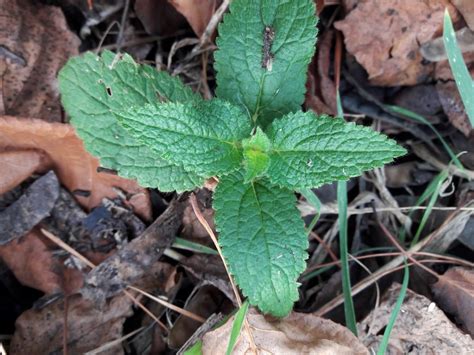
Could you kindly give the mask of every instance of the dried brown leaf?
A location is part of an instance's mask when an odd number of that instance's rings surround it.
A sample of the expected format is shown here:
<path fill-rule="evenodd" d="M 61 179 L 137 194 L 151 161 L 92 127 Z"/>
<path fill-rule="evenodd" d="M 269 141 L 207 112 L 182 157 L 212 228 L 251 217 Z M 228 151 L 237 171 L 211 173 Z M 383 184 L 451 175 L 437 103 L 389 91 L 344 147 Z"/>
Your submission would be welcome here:
<path fill-rule="evenodd" d="M 460 267 L 450 268 L 444 275 L 439 277 L 438 281 L 432 286 L 435 297 L 436 300 L 441 307 L 448 312 L 455 315 L 457 320 L 461 322 L 469 333 L 474 337 L 474 271 Z"/>
<path fill-rule="evenodd" d="M 412 85 L 423 82 L 433 74 L 434 64 L 425 64 L 419 50 L 420 46 L 441 34 L 444 10 L 448 8 L 455 22 L 459 18 L 458 13 L 448 0 L 418 0 L 408 1 L 388 0 L 384 1 L 372 0 L 361 0 L 353 10 L 348 14 L 344 20 L 336 22 L 335 27 L 344 33 L 346 48 L 366 70 L 372 83 L 376 85 L 387 86 Z"/>
<path fill-rule="evenodd" d="M 213 314 L 221 312 L 225 314 L 231 312 L 233 306 L 224 295 L 217 289 L 212 286 L 207 285 L 202 287 L 197 286 L 188 299 L 184 308 L 189 311 L 205 319 L 206 319 Z M 202 323 L 185 316 L 180 315 L 173 325 L 168 336 L 168 345 L 173 349 L 180 349 L 199 327 Z"/>
<path fill-rule="evenodd" d="M 272 319 L 259 314 L 255 310 L 250 310 L 247 317 L 253 337 L 257 346 L 263 353 L 280 354 L 360 354 L 370 354 L 364 345 L 346 328 L 329 320 L 312 315 L 293 312 L 287 317 L 283 319 Z M 225 354 L 234 318 L 232 317 L 221 327 L 206 334 L 203 339 L 203 354 Z M 251 351 L 246 333 L 242 331 L 232 354 L 249 354 Z"/>
<path fill-rule="evenodd" d="M 463 17 L 467 24 L 471 30 L 474 30 L 474 2 L 471 0 L 451 0 L 452 4 L 456 7 Z"/>
<path fill-rule="evenodd" d="M 33 119 L 21 119 L 13 117 L 5 116 L 0 118 L 0 151 L 13 151 L 29 149 L 35 149 L 44 152 L 49 160 L 49 165 L 41 168 L 50 168 L 54 170 L 62 183 L 69 191 L 81 190 L 90 191 L 90 196 L 76 196 L 79 203 L 88 210 L 99 204 L 104 197 L 113 198 L 117 197 L 117 190 L 121 190 L 134 197 L 133 206 L 136 212 L 141 212 L 141 218 L 149 219 L 151 211 L 150 204 L 147 192 L 134 181 L 121 178 L 111 174 L 96 172 L 99 165 L 98 160 L 85 151 L 82 141 L 77 136 L 73 128 L 67 124 L 51 123 Z M 8 174 L 2 174 L 1 181 Z"/>
<path fill-rule="evenodd" d="M 444 82 L 439 80 L 436 87 L 440 101 L 447 116 L 452 125 L 461 132 L 468 138 L 472 131 L 471 125 L 470 127 L 469 119 L 467 115 L 460 95 L 455 82 L 451 81 Z"/>
<path fill-rule="evenodd" d="M 219 0 L 197 0 L 193 1 L 185 0 L 168 0 L 176 9 L 180 13 L 185 17 L 195 33 L 199 37 L 201 37 L 213 14 L 220 2 Z"/>
<path fill-rule="evenodd" d="M 36 289 L 48 294 L 59 292 L 63 283 L 58 267 L 60 265 L 57 258 L 54 258 L 46 240 L 45 240 L 40 231 L 34 229 L 25 236 L 19 239 L 15 239 L 6 245 L 0 246 L 0 257 L 7 266 L 14 272 L 15 276 L 22 284 Z"/>
<path fill-rule="evenodd" d="M 474 349 L 474 341 L 467 335 L 462 333 L 446 316 L 436 305 L 427 298 L 408 289 L 403 304 L 391 333 L 387 353 L 392 354 L 406 354 L 410 353 L 425 354 L 466 354 L 466 349 Z M 394 284 L 383 297 L 381 304 L 370 313 L 363 321 L 358 324 L 359 336 L 367 347 L 377 350 L 383 336 L 383 332 L 389 321 L 400 291 L 400 284 Z"/>
<path fill-rule="evenodd" d="M 108 342 L 116 339 L 122 336 L 124 320 L 132 314 L 131 301 L 123 294 L 108 301 L 104 309 L 98 309 L 94 303 L 86 300 L 77 295 L 69 297 L 66 311 L 64 299 L 55 302 L 39 310 L 32 309 L 25 312 L 17 319 L 15 326 L 16 330 L 11 343 L 10 354 L 47 354 L 61 352 L 63 346 L 64 324 L 64 315 L 67 310 L 67 327 L 68 353 L 73 354 L 82 354 Z M 114 347 L 100 354 L 122 354 L 123 350 L 121 344 Z"/>
<path fill-rule="evenodd" d="M 171 35 L 176 33 L 180 29 L 186 26 L 186 19 L 170 4 L 168 0 L 136 0 L 134 7 L 137 16 L 143 25 L 145 29 L 149 34 L 164 35 Z"/>
<path fill-rule="evenodd" d="M 48 165 L 47 159 L 41 151 L 35 150 L 15 150 L 13 151 L 0 151 L 0 165 L 3 171 L 9 173 L 3 173 L 0 179 L 0 195 L 12 189 L 18 185 L 32 174 L 41 171 L 42 166 Z"/>
<path fill-rule="evenodd" d="M 312 62 L 309 68 L 309 74 L 307 84 L 307 90 L 305 100 L 305 106 L 320 114 L 323 113 L 335 115 L 336 111 L 336 91 L 335 84 L 330 77 L 331 49 L 334 37 L 334 31 L 325 31 L 318 42 L 317 53 Z"/>
<path fill-rule="evenodd" d="M 2 77 L 0 84 L 0 90 L 3 101 L 3 107 L 0 107 L 0 114 L 15 115 L 26 117 L 37 117 L 49 121 L 61 121 L 62 114 L 56 77 L 59 70 L 66 62 L 68 58 L 78 54 L 79 40 L 68 28 L 63 13 L 59 7 L 48 6 L 36 1 L 20 0 L 0 0 L 1 15 L 0 28 L 0 73 Z"/>

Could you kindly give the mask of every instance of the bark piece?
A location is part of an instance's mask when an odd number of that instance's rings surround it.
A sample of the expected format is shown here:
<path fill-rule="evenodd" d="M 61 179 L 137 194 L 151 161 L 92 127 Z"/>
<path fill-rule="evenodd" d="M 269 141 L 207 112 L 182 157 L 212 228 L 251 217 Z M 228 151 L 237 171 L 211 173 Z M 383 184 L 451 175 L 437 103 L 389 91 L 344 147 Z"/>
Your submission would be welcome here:
<path fill-rule="evenodd" d="M 148 273 L 151 266 L 156 263 L 163 254 L 166 248 L 171 246 L 180 227 L 185 206 L 181 201 L 173 201 L 168 208 L 153 224 L 148 227 L 142 235 L 132 241 L 91 271 L 86 277 L 84 286 L 80 291 L 87 299 L 91 299 L 100 307 L 105 304 L 105 299 L 118 294 L 129 284 L 140 287 L 139 281 Z"/>
<path fill-rule="evenodd" d="M 4 245 L 15 239 L 23 236 L 30 231 L 41 221 L 50 215 L 51 211 L 54 207 L 59 195 L 59 183 L 55 173 L 51 171 L 35 181 L 18 200 L 6 209 L 0 212 L 0 225 L 4 227 L 0 236 L 0 245 Z"/>

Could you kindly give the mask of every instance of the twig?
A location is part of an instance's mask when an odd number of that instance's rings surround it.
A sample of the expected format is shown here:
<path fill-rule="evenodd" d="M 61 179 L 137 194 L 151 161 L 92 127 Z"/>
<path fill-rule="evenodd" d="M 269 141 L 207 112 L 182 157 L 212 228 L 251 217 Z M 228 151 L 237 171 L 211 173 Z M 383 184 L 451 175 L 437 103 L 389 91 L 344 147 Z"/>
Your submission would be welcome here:
<path fill-rule="evenodd" d="M 129 288 L 138 292 L 144 295 L 154 301 L 174 311 L 183 315 L 199 322 L 203 323 L 207 320 L 199 316 L 180 307 L 178 307 L 173 304 L 154 296 L 138 288 L 129 285 L 128 288 Z"/>
<path fill-rule="evenodd" d="M 214 13 L 207 25 L 206 28 L 201 36 L 200 41 L 200 45 L 201 47 L 210 42 L 211 37 L 214 32 L 224 13 L 227 9 L 229 5 L 232 0 L 223 0 L 222 4 L 220 6 Z"/>
<path fill-rule="evenodd" d="M 418 210 L 425 210 L 429 207 L 423 206 L 406 206 L 397 208 L 393 207 L 385 207 L 377 208 L 377 213 L 386 212 L 396 212 L 394 211 L 408 212 Z M 457 211 L 455 210 L 470 212 L 474 212 L 474 207 L 448 207 L 434 206 L 430 209 L 434 210 L 445 211 Z M 369 207 L 365 208 L 348 208 L 348 216 L 355 215 L 373 214 L 374 212 L 372 208 Z M 338 214 L 337 206 L 329 204 L 325 204 L 327 205 L 322 205 L 320 212 L 321 215 Z M 300 209 L 303 217 L 317 212 L 312 206 L 306 203 L 299 202 Z"/>
<path fill-rule="evenodd" d="M 64 318 L 63 323 L 64 321 L 63 334 L 63 353 L 64 355 L 68 355 L 67 345 L 68 343 L 67 338 L 68 340 L 68 314 L 69 308 L 68 295 L 65 295 L 64 300 Z"/>
<path fill-rule="evenodd" d="M 439 228 L 417 244 L 406 251 L 408 253 L 412 255 L 416 252 L 423 250 L 431 250 L 445 234 L 455 234 L 450 227 L 452 224 L 464 226 L 468 219 L 472 213 L 455 211 L 457 212 L 451 214 Z M 354 296 L 359 293 L 379 279 L 395 270 L 402 270 L 405 266 L 401 264 L 405 261 L 405 256 L 401 255 L 400 256 L 392 260 L 379 269 L 370 276 L 362 280 L 352 287 L 352 293 Z M 322 316 L 343 303 L 344 299 L 339 295 L 323 306 L 314 315 Z M 424 260 L 420 262 L 428 262 Z"/>
<path fill-rule="evenodd" d="M 171 246 L 181 225 L 184 208 L 185 204 L 181 201 L 186 198 L 188 194 L 184 194 L 177 200 L 173 201 L 162 215 L 155 220 L 141 235 L 133 240 L 104 261 L 89 273 L 85 279 L 84 284 L 80 291 L 86 298 L 93 300 L 99 305 L 104 303 L 107 297 L 111 297 L 119 293 L 128 285 L 140 286 L 139 282 L 150 269 L 161 257 L 167 248 Z"/>
<path fill-rule="evenodd" d="M 120 52 L 123 40 L 124 33 L 126 25 L 126 22 L 128 14 L 130 4 L 130 0 L 125 0 L 124 10 L 123 10 L 120 27 L 119 32 L 117 39 L 117 51 Z"/>
<path fill-rule="evenodd" d="M 41 231 L 45 236 L 56 244 L 60 247 L 79 259 L 86 265 L 92 269 L 96 267 L 91 261 L 78 252 L 60 239 L 49 232 L 47 230 L 41 229 Z M 126 296 L 134 303 L 143 310 L 156 322 L 163 328 L 168 331 L 167 327 L 160 321 L 142 304 L 132 295 L 126 290 L 123 290 Z"/>

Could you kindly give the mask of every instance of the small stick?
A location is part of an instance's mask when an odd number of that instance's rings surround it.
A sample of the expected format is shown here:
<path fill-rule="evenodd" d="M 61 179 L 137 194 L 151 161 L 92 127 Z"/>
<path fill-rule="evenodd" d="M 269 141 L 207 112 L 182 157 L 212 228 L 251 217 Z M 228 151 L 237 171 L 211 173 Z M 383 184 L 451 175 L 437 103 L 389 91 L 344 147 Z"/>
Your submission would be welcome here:
<path fill-rule="evenodd" d="M 81 254 L 67 244 L 62 241 L 62 240 L 51 233 L 44 229 L 41 229 L 41 231 L 46 237 L 65 250 L 71 254 L 76 257 L 92 269 L 97 266 Z M 126 290 L 122 290 L 128 298 L 146 313 L 163 328 L 168 332 L 168 328 L 142 304 L 132 295 Z"/>

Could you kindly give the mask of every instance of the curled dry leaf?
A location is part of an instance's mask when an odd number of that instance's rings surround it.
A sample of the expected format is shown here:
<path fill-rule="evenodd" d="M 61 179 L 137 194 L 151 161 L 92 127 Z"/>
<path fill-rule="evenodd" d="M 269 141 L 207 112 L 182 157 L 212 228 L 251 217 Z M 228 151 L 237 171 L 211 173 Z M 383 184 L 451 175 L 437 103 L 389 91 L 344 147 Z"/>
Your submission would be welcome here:
<path fill-rule="evenodd" d="M 311 314 L 293 313 L 283 319 L 271 319 L 260 314 L 254 310 L 250 310 L 247 316 L 251 331 L 258 349 L 265 353 L 278 354 L 351 354 L 369 354 L 367 348 L 346 328 L 329 320 L 318 317 Z M 225 354 L 234 318 L 232 317 L 221 327 L 204 335 L 202 350 L 204 355 L 213 354 Z M 246 332 L 242 330 L 234 349 L 233 354 L 249 354 L 251 350 Z"/>
<path fill-rule="evenodd" d="M 336 91 L 335 84 L 330 77 L 331 49 L 334 37 L 334 31 L 325 31 L 318 42 L 317 53 L 309 67 L 309 72 L 307 84 L 307 91 L 305 97 L 305 106 L 320 114 L 324 113 L 328 114 L 335 115 L 336 111 Z"/>
<path fill-rule="evenodd" d="M 451 314 L 454 314 L 457 320 L 462 323 L 466 330 L 474 337 L 474 271 L 460 267 L 450 268 L 444 275 L 439 277 L 438 281 L 432 286 L 436 301 L 445 310 Z"/>
<path fill-rule="evenodd" d="M 115 198 L 120 190 L 129 196 L 134 196 L 133 207 L 136 213 L 145 219 L 149 219 L 151 212 L 150 202 L 146 190 L 140 188 L 135 181 L 124 179 L 108 173 L 98 173 L 99 161 L 84 150 L 82 141 L 77 137 L 73 128 L 69 125 L 57 123 L 50 123 L 34 119 L 20 119 L 8 116 L 0 117 L 0 151 L 23 151 L 27 149 L 33 149 L 44 153 L 46 157 L 40 166 L 40 170 L 54 169 L 61 183 L 71 192 L 78 190 L 89 191 L 90 196 L 75 196 L 84 208 L 90 209 L 98 205 L 104 197 Z M 0 181 L 7 175 L 14 174 L 10 171 L 6 174 L 1 174 Z M 19 184 L 22 180 L 18 180 L 15 184 Z M 17 176 L 24 177 L 25 173 Z M 5 185 L 0 182 L 0 186 Z"/>
<path fill-rule="evenodd" d="M 15 326 L 16 330 L 11 343 L 10 354 L 41 354 L 60 353 L 63 348 L 64 324 L 65 310 L 68 314 L 67 321 L 67 328 L 68 354 L 82 354 L 108 342 L 121 337 L 123 332 L 122 328 L 126 318 L 132 315 L 131 301 L 123 294 L 108 301 L 103 309 L 97 309 L 94 303 L 86 300 L 77 295 L 69 297 L 66 307 L 63 298 L 39 310 L 31 309 L 23 313 L 17 320 Z M 123 354 L 122 345 L 120 344 L 100 354 Z"/>
<path fill-rule="evenodd" d="M 418 0 L 408 1 L 388 0 L 384 1 L 372 0 L 361 0 L 355 8 L 348 14 L 344 20 L 336 22 L 335 27 L 344 33 L 346 48 L 366 70 L 372 83 L 376 85 L 387 86 L 412 85 L 423 82 L 433 74 L 434 64 L 424 62 L 419 50 L 421 45 L 440 35 L 442 31 L 443 18 L 445 7 L 449 10 L 454 22 L 459 19 L 458 13 L 448 0 Z"/>
<path fill-rule="evenodd" d="M 474 349 L 474 341 L 455 326 L 439 308 L 427 298 L 408 289 L 403 304 L 391 333 L 387 353 L 392 354 L 406 354 L 410 353 L 433 354 L 466 354 L 466 349 Z M 383 336 L 383 332 L 387 325 L 400 291 L 400 284 L 394 284 L 385 294 L 380 305 L 371 312 L 363 321 L 358 324 L 359 336 L 366 346 L 376 351 Z"/>
<path fill-rule="evenodd" d="M 0 90 L 3 101 L 3 108 L 0 100 L 0 114 L 18 115 L 24 117 L 37 117 L 49 121 L 60 121 L 62 116 L 56 77 L 59 70 L 66 62 L 68 58 L 78 54 L 79 40 L 68 28 L 63 13 L 59 7 L 44 5 L 40 2 L 24 0 L 0 0 L 1 15 L 0 28 L 0 70 L 2 77 L 0 84 Z"/>

